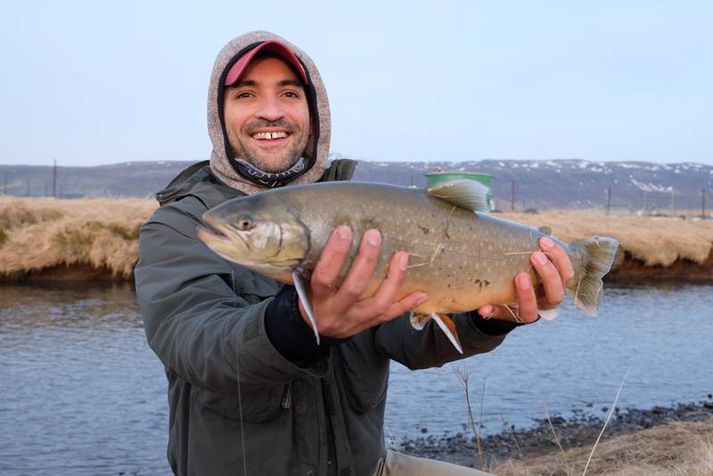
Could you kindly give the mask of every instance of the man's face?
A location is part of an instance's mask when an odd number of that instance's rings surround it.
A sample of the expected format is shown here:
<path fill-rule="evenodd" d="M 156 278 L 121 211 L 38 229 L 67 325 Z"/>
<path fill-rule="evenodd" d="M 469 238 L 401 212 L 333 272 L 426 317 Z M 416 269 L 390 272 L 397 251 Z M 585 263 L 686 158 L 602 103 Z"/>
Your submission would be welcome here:
<path fill-rule="evenodd" d="M 226 89 L 224 100 L 224 115 L 225 127 L 234 157 L 244 160 L 267 172 L 278 172 L 289 168 L 302 156 L 311 133 L 309 111 L 304 88 L 292 70 L 281 59 L 270 57 L 254 60 L 245 71 L 238 83 Z"/>

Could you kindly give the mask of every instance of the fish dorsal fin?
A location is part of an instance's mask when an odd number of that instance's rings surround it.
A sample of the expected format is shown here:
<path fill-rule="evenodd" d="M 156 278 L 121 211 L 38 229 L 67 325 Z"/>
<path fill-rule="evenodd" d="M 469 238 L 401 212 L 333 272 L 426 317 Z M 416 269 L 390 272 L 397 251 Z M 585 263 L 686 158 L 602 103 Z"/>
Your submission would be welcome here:
<path fill-rule="evenodd" d="M 541 226 L 540 228 L 539 226 L 539 231 L 546 235 L 552 235 L 552 228 L 549 226 Z"/>
<path fill-rule="evenodd" d="M 446 182 L 427 188 L 427 193 L 434 197 L 445 201 L 453 205 L 475 212 L 489 212 L 489 208 L 487 200 L 487 195 L 489 191 L 488 187 L 474 180 L 465 180 L 461 179 Z"/>

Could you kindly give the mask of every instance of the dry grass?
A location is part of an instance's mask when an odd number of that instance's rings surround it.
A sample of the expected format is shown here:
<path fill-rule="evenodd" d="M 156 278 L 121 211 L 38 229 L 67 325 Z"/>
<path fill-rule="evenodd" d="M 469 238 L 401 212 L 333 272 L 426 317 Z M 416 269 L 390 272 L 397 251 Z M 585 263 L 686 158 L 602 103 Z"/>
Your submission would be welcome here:
<path fill-rule="evenodd" d="M 603 442 L 599 445 L 586 474 L 591 475 L 644 476 L 674 475 L 709 476 L 713 475 L 713 422 L 696 422 L 674 423 L 614 438 Z M 557 452 L 542 456 L 507 462 L 489 470 L 495 474 L 501 476 L 528 475 L 532 476 L 557 475 L 567 476 L 582 475 L 591 447 L 569 449 L 564 456 Z"/>
<path fill-rule="evenodd" d="M 552 228 L 553 235 L 567 242 L 590 235 L 612 236 L 618 240 L 622 249 L 649 266 L 657 265 L 668 266 L 678 260 L 688 260 L 701 264 L 707 260 L 713 247 L 713 221 L 697 221 L 663 218 L 624 216 L 606 216 L 599 213 L 583 211 L 569 211 L 565 212 L 548 212 L 537 214 L 502 214 L 497 216 L 537 227 L 545 225 Z"/>
<path fill-rule="evenodd" d="M 142 199 L 100 199 L 60 200 L 51 198 L 33 199 L 2 196 L 0 200 L 0 274 L 8 276 L 24 274 L 58 266 L 87 265 L 100 269 L 108 269 L 114 276 L 128 278 L 131 274 L 138 257 L 138 229 L 156 207 L 156 202 Z"/>
<path fill-rule="evenodd" d="M 138 229 L 156 207 L 156 201 L 140 199 L 103 199 L 61 200 L 50 198 L 35 199 L 0 196 L 0 277 L 24 274 L 58 266 L 86 265 L 109 270 L 117 277 L 129 277 L 138 258 Z M 682 259 L 702 263 L 709 257 L 713 243 L 713 221 L 689 221 L 643 217 L 604 216 L 600 213 L 581 211 L 567 211 L 536 214 L 503 214 L 498 216 L 537 227 L 545 225 L 551 227 L 555 236 L 567 241 L 595 234 L 611 236 L 619 239 L 622 249 L 648 265 L 667 265 Z"/>

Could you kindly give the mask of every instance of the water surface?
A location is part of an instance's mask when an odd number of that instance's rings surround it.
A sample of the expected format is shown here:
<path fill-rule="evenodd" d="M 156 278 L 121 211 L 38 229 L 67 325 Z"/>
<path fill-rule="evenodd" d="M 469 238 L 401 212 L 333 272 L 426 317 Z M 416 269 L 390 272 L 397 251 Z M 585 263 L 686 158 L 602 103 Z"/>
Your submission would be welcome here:
<path fill-rule="evenodd" d="M 550 414 L 568 415 L 580 410 L 603 415 L 602 407 L 610 406 L 626 372 L 619 407 L 645 407 L 705 399 L 713 390 L 713 368 L 704 357 L 713 354 L 713 286 L 684 286 L 608 288 L 599 317 L 587 319 L 567 304 L 558 319 L 515 330 L 496 351 L 437 369 L 412 372 L 394 363 L 387 405 L 387 435 L 393 442 L 408 437 L 463 431 L 469 427 L 464 394 L 454 370 L 467 368 L 475 414 L 488 432 L 498 431 L 505 425 L 527 426 L 544 416 L 545 405 Z M 167 425 L 166 381 L 161 364 L 147 346 L 133 290 L 127 285 L 92 287 L 76 286 L 57 288 L 7 286 L 0 288 L 0 474 L 76 474 L 169 474 L 165 457 Z"/>

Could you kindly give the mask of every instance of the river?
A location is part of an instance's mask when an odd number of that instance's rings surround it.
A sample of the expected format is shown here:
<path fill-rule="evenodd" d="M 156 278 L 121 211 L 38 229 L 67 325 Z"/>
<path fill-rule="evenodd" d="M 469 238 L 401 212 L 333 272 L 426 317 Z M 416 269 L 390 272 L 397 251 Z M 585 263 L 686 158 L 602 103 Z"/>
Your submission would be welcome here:
<path fill-rule="evenodd" d="M 393 363 L 388 399 L 386 429 L 390 443 L 414 436 L 469 431 L 465 397 L 455 371 L 468 370 L 472 410 L 487 432 L 499 432 L 505 425 L 527 426 L 548 413 L 566 416 L 581 412 L 603 415 L 622 385 L 619 407 L 644 407 L 702 400 L 713 391 L 713 368 L 708 357 L 713 354 L 713 286 L 680 285 L 649 287 L 608 287 L 598 318 L 587 318 L 567 304 L 557 319 L 514 331 L 501 347 L 490 353 L 437 369 L 413 372 Z M 67 475 L 169 474 L 165 458 L 167 431 L 166 383 L 162 366 L 147 346 L 132 287 L 126 284 L 105 286 L 0 286 L 0 475 L 46 474 Z"/>

